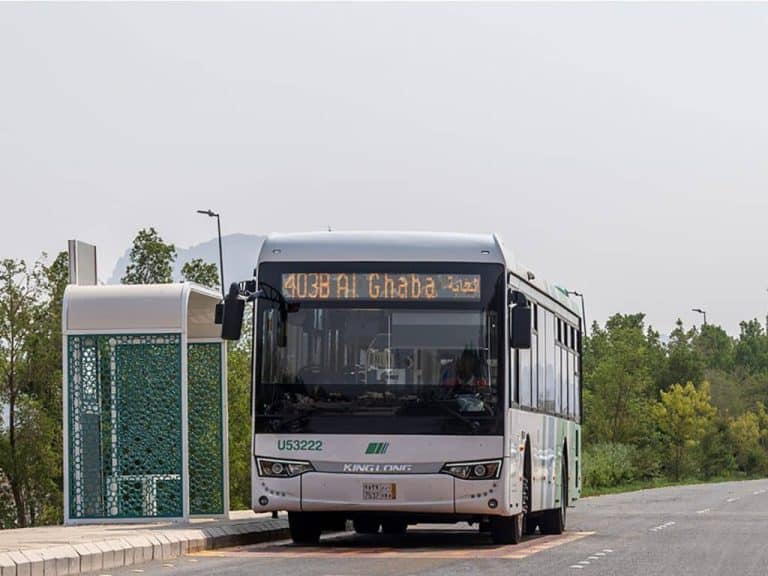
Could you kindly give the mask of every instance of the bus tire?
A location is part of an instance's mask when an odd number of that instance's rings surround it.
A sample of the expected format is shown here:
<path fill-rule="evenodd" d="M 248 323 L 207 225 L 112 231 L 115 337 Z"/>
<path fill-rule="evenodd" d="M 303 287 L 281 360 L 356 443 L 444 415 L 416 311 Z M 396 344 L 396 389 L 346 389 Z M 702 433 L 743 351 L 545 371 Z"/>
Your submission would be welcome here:
<path fill-rule="evenodd" d="M 316 545 L 319 541 L 322 529 L 321 523 L 319 518 L 311 514 L 299 512 L 289 512 L 288 515 L 290 535 L 294 543 L 298 545 Z"/>
<path fill-rule="evenodd" d="M 562 462 L 561 481 L 560 508 L 548 510 L 542 515 L 539 525 L 542 534 L 561 534 L 565 529 L 568 499 L 568 487 L 567 464 L 564 454 Z"/>
<path fill-rule="evenodd" d="M 382 523 L 382 533 L 390 535 L 401 535 L 406 533 L 408 524 L 404 521 L 400 520 L 384 520 Z"/>
<path fill-rule="evenodd" d="M 517 544 L 522 540 L 524 519 L 524 514 L 520 513 L 513 516 L 506 517 L 498 516 L 492 517 L 490 521 L 491 535 L 493 542 L 497 544 Z"/>
<path fill-rule="evenodd" d="M 355 518 L 353 521 L 353 526 L 356 533 L 361 534 L 375 534 L 379 533 L 380 523 L 372 518 L 362 517 L 360 518 Z"/>

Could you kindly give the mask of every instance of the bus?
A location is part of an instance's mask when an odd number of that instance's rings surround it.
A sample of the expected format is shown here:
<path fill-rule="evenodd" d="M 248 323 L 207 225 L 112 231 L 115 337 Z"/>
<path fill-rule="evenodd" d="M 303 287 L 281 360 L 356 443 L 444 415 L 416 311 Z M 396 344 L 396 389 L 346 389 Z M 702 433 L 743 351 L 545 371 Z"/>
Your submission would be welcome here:
<path fill-rule="evenodd" d="M 526 533 L 560 534 L 565 528 L 567 507 L 574 505 L 581 492 L 580 454 L 582 314 L 565 291 L 547 284 L 514 262 L 495 235 L 331 231 L 319 233 L 269 235 L 263 243 L 253 279 L 232 285 L 218 313 L 224 339 L 239 339 L 246 302 L 253 305 L 252 458 L 252 502 L 255 512 L 287 511 L 291 537 L 296 544 L 317 544 L 323 531 L 343 529 L 349 519 L 360 534 L 403 534 L 412 524 L 470 522 L 500 544 L 517 544 Z"/>

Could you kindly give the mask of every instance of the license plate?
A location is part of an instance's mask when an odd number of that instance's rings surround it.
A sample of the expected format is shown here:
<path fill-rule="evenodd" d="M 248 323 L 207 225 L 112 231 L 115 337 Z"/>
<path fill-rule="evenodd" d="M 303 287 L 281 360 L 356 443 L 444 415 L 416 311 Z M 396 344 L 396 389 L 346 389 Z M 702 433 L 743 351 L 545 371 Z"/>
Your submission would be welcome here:
<path fill-rule="evenodd" d="M 363 482 L 363 500 L 396 500 L 396 483 L 373 483 Z"/>

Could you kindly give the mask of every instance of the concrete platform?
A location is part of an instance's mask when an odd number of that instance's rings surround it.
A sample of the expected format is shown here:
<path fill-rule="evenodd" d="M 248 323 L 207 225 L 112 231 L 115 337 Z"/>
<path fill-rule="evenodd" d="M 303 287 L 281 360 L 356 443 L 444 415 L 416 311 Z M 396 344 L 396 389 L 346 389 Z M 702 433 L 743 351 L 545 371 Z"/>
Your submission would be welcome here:
<path fill-rule="evenodd" d="M 190 523 L 117 524 L 101 525 L 56 526 L 4 530 L 0 530 L 0 576 L 58 576 L 93 572 L 102 573 L 112 568 L 138 564 L 152 560 L 163 560 L 202 550 L 286 538 L 288 534 L 287 516 L 283 515 L 274 520 L 270 514 L 258 514 L 248 511 L 231 512 L 231 520 L 195 520 Z"/>

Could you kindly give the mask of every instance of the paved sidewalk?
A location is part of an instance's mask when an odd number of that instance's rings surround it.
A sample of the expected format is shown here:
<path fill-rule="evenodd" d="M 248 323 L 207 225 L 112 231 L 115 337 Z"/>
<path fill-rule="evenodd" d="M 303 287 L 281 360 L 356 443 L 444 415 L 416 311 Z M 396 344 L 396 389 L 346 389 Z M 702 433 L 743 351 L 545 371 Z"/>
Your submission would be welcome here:
<path fill-rule="evenodd" d="M 195 520 L 188 524 L 174 523 L 55 526 L 7 530 L 0 530 L 0 576 L 56 576 L 94 572 L 105 573 L 112 568 L 137 564 L 153 560 L 172 558 L 201 550 L 284 538 L 288 538 L 287 521 L 285 514 L 274 520 L 270 514 L 258 514 L 248 511 L 232 512 L 230 520 Z"/>

